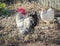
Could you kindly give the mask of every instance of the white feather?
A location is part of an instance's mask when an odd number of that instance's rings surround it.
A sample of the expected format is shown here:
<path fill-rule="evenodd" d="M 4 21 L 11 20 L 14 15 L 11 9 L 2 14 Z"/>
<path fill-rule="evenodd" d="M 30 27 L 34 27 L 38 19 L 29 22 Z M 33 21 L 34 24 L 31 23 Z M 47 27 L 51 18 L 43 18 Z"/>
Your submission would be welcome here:
<path fill-rule="evenodd" d="M 30 29 L 31 22 L 29 21 L 32 21 L 32 17 L 27 17 L 25 14 L 25 16 L 19 13 L 18 13 L 16 17 L 16 23 L 20 33 L 23 34 L 24 34 L 26 30 L 28 33 L 29 27 Z"/>
<path fill-rule="evenodd" d="M 46 11 L 41 11 L 41 15 L 40 15 L 42 20 L 45 22 L 48 22 L 53 21 L 54 17 L 54 9 L 50 8 Z"/>

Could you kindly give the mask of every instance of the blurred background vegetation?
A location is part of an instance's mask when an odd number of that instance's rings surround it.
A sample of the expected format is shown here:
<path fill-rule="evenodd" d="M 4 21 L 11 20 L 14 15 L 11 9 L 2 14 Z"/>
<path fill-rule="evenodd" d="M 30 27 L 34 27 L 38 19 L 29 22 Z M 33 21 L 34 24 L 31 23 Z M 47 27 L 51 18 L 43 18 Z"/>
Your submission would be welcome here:
<path fill-rule="evenodd" d="M 45 8 L 52 7 L 58 10 L 60 10 L 60 0 L 0 0 L 0 15 L 4 14 L 3 15 L 11 14 L 9 12 L 11 12 L 11 10 L 15 11 L 18 7 L 23 6 L 25 5 L 26 8 L 26 5 L 29 5 L 29 6 L 27 6 L 27 7 L 34 7 L 32 4 L 35 4 L 31 2 L 35 2 L 36 5 L 39 4 L 40 5 L 40 7 L 45 7 Z M 29 4 L 30 4 L 30 5 Z M 32 6 L 31 6 L 32 5 Z M 36 9 L 36 8 L 35 8 Z"/>

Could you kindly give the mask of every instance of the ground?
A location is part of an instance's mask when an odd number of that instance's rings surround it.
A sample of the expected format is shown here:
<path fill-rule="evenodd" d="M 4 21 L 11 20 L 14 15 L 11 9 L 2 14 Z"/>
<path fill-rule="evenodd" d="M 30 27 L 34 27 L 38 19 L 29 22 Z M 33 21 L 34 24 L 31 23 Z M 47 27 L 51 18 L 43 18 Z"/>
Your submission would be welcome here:
<path fill-rule="evenodd" d="M 58 28 L 57 23 L 51 23 L 48 29 L 48 25 L 43 22 L 40 20 L 38 24 L 35 28 L 35 30 L 31 30 L 33 31 L 27 35 L 22 37 L 22 35 L 21 37 L 16 26 L 16 24 L 15 19 L 16 15 L 11 15 L 13 16 L 2 18 L 1 16 L 0 19 L 1 17 L 0 22 L 0 45 L 3 46 L 59 46 L 60 40 L 59 42 L 60 37 L 59 39 L 60 36 L 59 35 L 60 33 Z"/>

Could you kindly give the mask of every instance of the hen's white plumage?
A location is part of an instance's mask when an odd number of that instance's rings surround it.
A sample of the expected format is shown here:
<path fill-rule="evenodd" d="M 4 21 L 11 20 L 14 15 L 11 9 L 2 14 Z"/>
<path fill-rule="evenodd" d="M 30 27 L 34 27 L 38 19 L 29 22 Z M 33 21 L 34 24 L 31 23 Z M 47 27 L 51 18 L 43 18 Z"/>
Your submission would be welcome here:
<path fill-rule="evenodd" d="M 42 9 L 41 14 L 42 15 L 40 15 L 42 20 L 45 22 L 48 22 L 53 21 L 54 17 L 54 9 L 50 8 L 46 11 L 47 10 L 43 11 Z"/>

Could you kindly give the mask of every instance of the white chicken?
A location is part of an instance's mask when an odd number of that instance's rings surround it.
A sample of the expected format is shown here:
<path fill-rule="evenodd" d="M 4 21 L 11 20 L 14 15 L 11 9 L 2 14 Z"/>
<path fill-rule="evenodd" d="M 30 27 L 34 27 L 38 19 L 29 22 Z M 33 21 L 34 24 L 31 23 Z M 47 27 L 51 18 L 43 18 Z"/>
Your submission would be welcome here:
<path fill-rule="evenodd" d="M 43 21 L 47 23 L 48 23 L 54 20 L 54 9 L 50 8 L 48 10 L 42 9 L 41 11 L 41 15 L 40 16 Z"/>
<path fill-rule="evenodd" d="M 16 17 L 16 23 L 20 33 L 23 34 L 27 34 L 29 31 L 29 29 L 32 24 L 33 23 L 34 23 L 33 19 L 31 18 L 33 17 L 31 17 L 26 14 L 26 10 L 23 8 L 19 8 L 18 11 L 18 13 Z"/>

